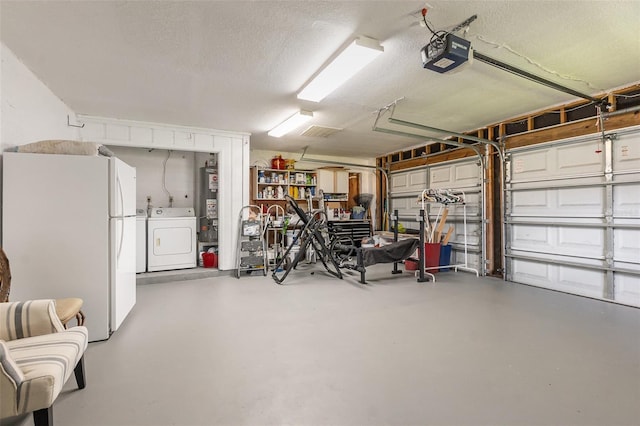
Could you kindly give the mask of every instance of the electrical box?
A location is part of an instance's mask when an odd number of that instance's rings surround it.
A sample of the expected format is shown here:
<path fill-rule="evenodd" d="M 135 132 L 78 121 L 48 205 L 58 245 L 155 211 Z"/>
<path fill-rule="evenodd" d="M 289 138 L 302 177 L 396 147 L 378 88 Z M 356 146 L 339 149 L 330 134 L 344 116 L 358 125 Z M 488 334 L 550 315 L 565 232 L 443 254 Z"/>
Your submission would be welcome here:
<path fill-rule="evenodd" d="M 470 41 L 464 39 L 451 34 L 447 34 L 444 39 L 440 38 L 436 38 L 422 48 L 421 52 L 423 64 L 423 67 L 441 73 L 446 73 L 458 67 L 468 61 L 471 53 L 471 45 Z"/>

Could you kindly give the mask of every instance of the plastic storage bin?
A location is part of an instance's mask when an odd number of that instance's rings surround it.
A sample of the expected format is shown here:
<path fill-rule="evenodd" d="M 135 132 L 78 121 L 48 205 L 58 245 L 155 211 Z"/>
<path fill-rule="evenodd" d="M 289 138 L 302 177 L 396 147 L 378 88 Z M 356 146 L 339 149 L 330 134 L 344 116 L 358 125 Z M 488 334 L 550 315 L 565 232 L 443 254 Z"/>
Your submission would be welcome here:
<path fill-rule="evenodd" d="M 440 249 L 439 266 L 446 266 L 451 264 L 451 262 L 452 246 L 448 244 L 446 245 L 441 245 Z M 441 271 L 448 271 L 451 269 L 449 268 L 440 268 Z"/>
<path fill-rule="evenodd" d="M 440 259 L 440 250 L 441 243 L 425 243 L 425 268 L 428 272 L 433 273 L 437 273 L 438 271 L 437 267 L 441 264 L 439 263 Z M 435 268 L 433 269 L 427 269 L 429 268 Z"/>
<path fill-rule="evenodd" d="M 218 264 L 218 259 L 217 254 L 213 253 L 209 253 L 207 252 L 202 254 L 203 262 L 203 266 L 206 268 L 217 268 Z"/>

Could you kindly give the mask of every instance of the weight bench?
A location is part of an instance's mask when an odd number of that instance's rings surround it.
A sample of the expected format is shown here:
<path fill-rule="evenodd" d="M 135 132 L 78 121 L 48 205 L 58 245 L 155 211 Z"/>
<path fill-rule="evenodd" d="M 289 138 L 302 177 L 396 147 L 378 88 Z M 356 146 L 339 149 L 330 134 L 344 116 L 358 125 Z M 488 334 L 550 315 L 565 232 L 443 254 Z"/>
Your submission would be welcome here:
<path fill-rule="evenodd" d="M 341 267 L 358 271 L 360 274 L 360 282 L 366 285 L 366 267 L 380 263 L 394 263 L 394 269 L 391 273 L 401 273 L 397 268 L 397 263 L 405 260 L 412 256 L 415 251 L 419 246 L 419 240 L 411 238 L 399 241 L 380 247 L 358 247 L 340 244 L 333 245 L 334 250 L 337 254 L 337 257 L 345 259 L 340 264 Z M 353 253 L 354 251 L 356 255 L 356 264 L 347 262 L 344 253 Z"/>

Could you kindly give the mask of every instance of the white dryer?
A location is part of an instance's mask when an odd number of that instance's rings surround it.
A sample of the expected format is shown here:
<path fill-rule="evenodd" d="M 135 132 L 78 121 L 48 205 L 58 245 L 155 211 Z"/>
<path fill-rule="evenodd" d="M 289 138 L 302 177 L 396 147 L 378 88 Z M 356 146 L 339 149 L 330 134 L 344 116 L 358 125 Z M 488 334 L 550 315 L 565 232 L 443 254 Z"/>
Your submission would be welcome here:
<path fill-rule="evenodd" d="M 197 239 L 197 233 L 195 212 L 193 208 L 152 208 L 147 221 L 147 271 L 151 272 L 196 267 L 197 255 L 196 243 Z"/>

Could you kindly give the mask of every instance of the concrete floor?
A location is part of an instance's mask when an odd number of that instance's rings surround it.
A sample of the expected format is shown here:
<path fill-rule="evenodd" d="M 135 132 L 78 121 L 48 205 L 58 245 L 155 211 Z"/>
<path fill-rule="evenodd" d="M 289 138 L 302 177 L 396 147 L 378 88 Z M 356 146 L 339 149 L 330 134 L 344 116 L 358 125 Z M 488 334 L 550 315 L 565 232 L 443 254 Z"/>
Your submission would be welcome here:
<path fill-rule="evenodd" d="M 417 283 L 411 274 L 389 275 L 390 265 L 377 265 L 368 269 L 369 286 L 358 285 L 356 275 L 341 281 L 307 269 L 292 273 L 282 287 L 275 284 L 270 277 L 250 276 L 238 280 L 229 276 L 138 286 L 138 303 L 127 320 L 109 341 L 90 344 L 86 357 L 88 388 L 77 392 L 72 378 L 53 407 L 56 426 L 123 425 L 640 425 L 640 309 L 627 307 L 460 272 L 438 273 L 438 282 Z M 31 415 L 2 424 L 32 425 Z"/>

